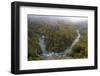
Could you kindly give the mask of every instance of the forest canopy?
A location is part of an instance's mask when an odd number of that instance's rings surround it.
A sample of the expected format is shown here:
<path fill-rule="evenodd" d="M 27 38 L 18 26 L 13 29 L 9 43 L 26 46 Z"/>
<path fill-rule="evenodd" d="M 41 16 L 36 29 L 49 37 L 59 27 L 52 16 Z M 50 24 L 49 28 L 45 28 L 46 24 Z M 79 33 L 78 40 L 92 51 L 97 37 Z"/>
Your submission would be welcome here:
<path fill-rule="evenodd" d="M 87 42 L 88 44 L 87 38 L 88 40 L 87 32 L 88 34 L 87 24 L 87 20 L 80 22 L 74 23 L 76 22 L 70 21 L 69 22 L 68 18 L 66 19 L 64 18 L 63 20 L 63 17 L 59 18 L 58 16 L 58 18 L 53 16 L 54 17 L 48 16 L 39 16 L 29 15 L 28 18 L 28 60 L 41 60 L 45 59 L 41 55 L 43 52 L 39 44 L 39 38 L 42 34 L 43 35 L 45 36 L 44 41 L 45 39 L 45 51 L 50 52 L 56 53 L 60 55 L 59 53 L 63 53 L 64 55 L 65 56 L 58 57 L 58 58 L 54 56 L 54 59 L 58 59 L 61 58 L 59 59 L 70 58 L 86 58 L 88 57 Z M 77 33 L 76 30 L 78 30 L 80 35 L 80 37 L 78 41 L 72 48 L 70 53 L 66 53 L 65 51 L 70 51 L 67 49 L 69 49 L 77 37 Z"/>

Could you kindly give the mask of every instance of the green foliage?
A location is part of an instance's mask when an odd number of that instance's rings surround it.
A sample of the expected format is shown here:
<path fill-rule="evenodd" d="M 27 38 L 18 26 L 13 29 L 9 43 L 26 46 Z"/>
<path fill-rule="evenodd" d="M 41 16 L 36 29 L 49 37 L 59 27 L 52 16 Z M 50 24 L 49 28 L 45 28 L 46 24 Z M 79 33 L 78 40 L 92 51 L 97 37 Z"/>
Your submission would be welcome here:
<path fill-rule="evenodd" d="M 36 60 L 40 59 L 40 58 L 37 53 L 38 46 L 37 42 L 38 44 L 37 36 L 36 38 L 35 34 L 33 34 L 30 32 L 28 32 L 28 59 L 31 60 Z"/>
<path fill-rule="evenodd" d="M 73 47 L 71 55 L 73 58 L 87 58 L 88 56 L 88 50 L 87 45 L 88 47 L 87 43 L 88 45 L 87 38 L 88 40 L 87 35 L 87 30 L 82 28 L 80 31 L 81 35 L 79 42 Z"/>
<path fill-rule="evenodd" d="M 62 25 L 58 26 L 54 27 L 55 26 L 51 27 L 54 28 L 48 31 L 50 32 L 46 32 L 47 36 L 45 37 L 47 37 L 46 42 L 48 52 L 49 51 L 61 52 L 65 50 L 65 48 L 66 50 L 68 46 L 69 47 L 75 38 L 75 33 L 76 35 L 75 30 L 75 29 L 69 25 L 65 26 L 66 25 Z"/>
<path fill-rule="evenodd" d="M 46 40 L 45 38 L 46 43 L 46 47 L 47 51 L 59 52 L 63 52 L 65 50 L 69 47 L 70 47 L 74 40 L 77 36 L 76 32 L 76 28 L 75 25 L 71 24 L 65 24 L 61 23 L 53 25 L 52 24 L 40 23 L 31 23 L 33 24 L 29 24 L 28 29 L 28 59 L 31 60 L 38 60 L 42 59 L 40 55 L 37 53 L 39 49 L 38 38 L 38 33 L 42 33 L 41 32 L 45 34 Z M 69 55 L 73 58 L 86 58 L 88 56 L 87 43 L 87 28 L 81 28 L 80 30 L 79 28 L 81 36 L 78 43 L 72 48 L 72 53 Z"/>

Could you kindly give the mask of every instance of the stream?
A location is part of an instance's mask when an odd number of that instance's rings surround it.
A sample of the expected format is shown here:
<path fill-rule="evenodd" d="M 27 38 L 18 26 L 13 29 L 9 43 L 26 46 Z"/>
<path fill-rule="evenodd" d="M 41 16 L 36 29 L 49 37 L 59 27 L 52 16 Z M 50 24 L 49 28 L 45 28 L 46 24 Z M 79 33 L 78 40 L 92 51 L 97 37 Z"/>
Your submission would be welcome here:
<path fill-rule="evenodd" d="M 72 52 L 72 49 L 77 42 L 78 42 L 81 35 L 80 36 L 79 30 L 76 30 L 77 36 L 76 38 L 68 49 L 65 50 L 65 54 L 68 54 Z"/>
<path fill-rule="evenodd" d="M 58 53 L 52 52 L 48 52 L 46 49 L 45 40 L 45 36 L 42 32 L 39 36 L 39 43 L 38 43 L 41 50 L 42 52 L 42 56 L 41 54 L 42 59 L 47 60 L 56 59 L 69 58 L 71 58 L 66 56 L 66 55 L 72 52 L 72 49 L 74 45 L 78 42 L 81 35 L 80 34 L 79 30 L 76 30 L 77 36 L 69 48 L 67 48 L 64 52 Z"/>

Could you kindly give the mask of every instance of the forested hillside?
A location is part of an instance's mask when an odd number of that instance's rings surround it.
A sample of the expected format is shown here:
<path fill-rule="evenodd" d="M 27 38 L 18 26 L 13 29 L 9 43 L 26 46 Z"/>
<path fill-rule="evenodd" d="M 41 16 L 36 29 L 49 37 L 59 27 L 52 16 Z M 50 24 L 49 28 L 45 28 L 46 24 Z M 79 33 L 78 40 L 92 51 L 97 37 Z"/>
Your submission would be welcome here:
<path fill-rule="evenodd" d="M 54 59 L 58 59 L 71 58 L 87 58 L 88 54 L 87 45 L 88 47 L 87 42 L 88 42 L 87 39 L 88 38 L 87 33 L 88 32 L 87 29 L 87 24 L 86 20 L 85 22 L 72 23 L 71 21 L 66 21 L 62 19 L 53 19 L 53 21 L 48 19 L 45 20 L 45 17 L 44 20 L 39 18 L 40 19 L 35 19 L 35 18 L 33 19 L 29 17 L 28 18 L 28 60 L 43 60 L 44 58 L 42 54 L 43 54 L 43 49 L 42 51 L 40 44 L 39 46 L 40 41 L 39 43 L 39 38 L 42 38 L 41 34 L 42 35 L 44 36 L 44 44 L 42 45 L 45 45 L 45 52 L 46 50 L 48 55 L 44 55 L 47 56 L 51 56 L 49 55 L 50 53 L 54 53 L 56 54 L 52 54 L 52 56 L 57 54 L 58 55 L 63 55 L 64 53 L 64 56 L 54 56 L 53 60 Z M 65 50 L 69 48 L 70 48 L 74 41 L 77 37 L 76 29 L 77 30 L 79 30 L 80 36 L 80 37 L 77 43 L 72 47 L 71 52 L 67 54 L 67 53 L 64 52 L 69 50 Z M 49 57 L 48 59 L 50 59 Z"/>

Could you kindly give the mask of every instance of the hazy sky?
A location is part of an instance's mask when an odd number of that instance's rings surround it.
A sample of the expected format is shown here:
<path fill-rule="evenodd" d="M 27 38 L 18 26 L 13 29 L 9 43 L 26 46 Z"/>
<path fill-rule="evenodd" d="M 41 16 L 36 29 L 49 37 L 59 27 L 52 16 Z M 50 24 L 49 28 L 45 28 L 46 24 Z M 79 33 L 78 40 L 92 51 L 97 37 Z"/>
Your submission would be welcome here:
<path fill-rule="evenodd" d="M 89 20 L 88 19 L 88 17 L 83 17 L 85 16 L 81 17 L 83 16 L 78 17 L 80 16 L 54 16 L 40 15 L 35 15 L 29 14 L 28 16 L 28 20 L 33 21 L 43 21 L 56 22 L 59 20 L 61 20 L 65 22 L 71 22 L 75 23 L 85 21 Z"/>

